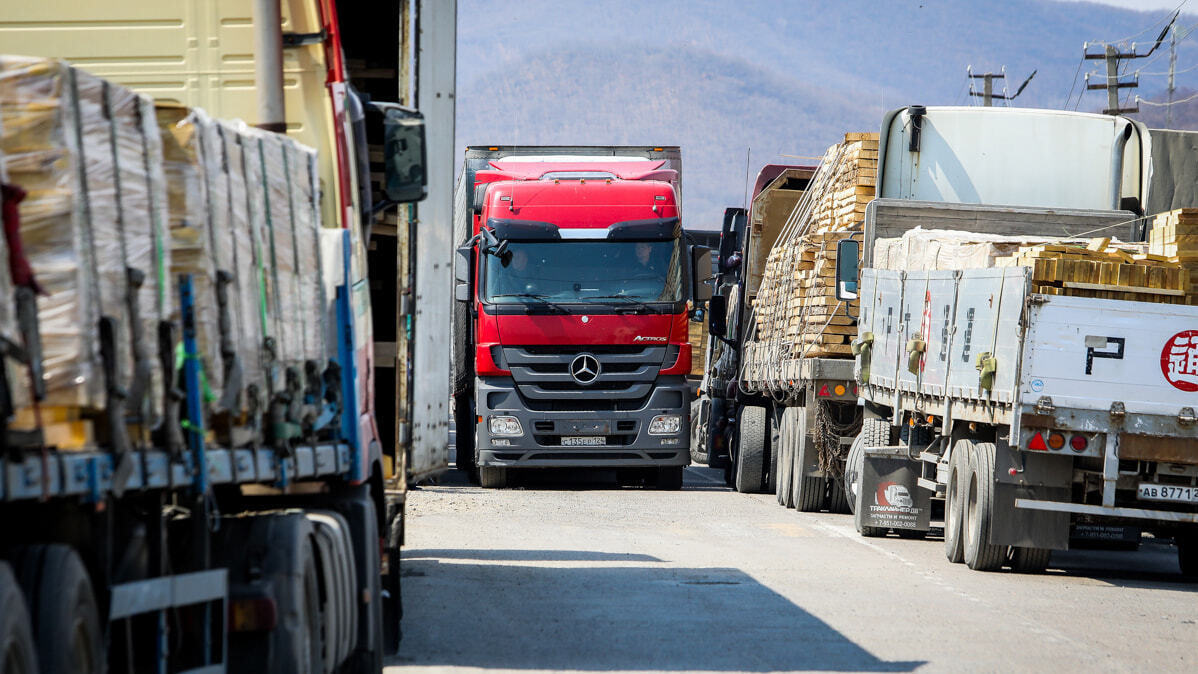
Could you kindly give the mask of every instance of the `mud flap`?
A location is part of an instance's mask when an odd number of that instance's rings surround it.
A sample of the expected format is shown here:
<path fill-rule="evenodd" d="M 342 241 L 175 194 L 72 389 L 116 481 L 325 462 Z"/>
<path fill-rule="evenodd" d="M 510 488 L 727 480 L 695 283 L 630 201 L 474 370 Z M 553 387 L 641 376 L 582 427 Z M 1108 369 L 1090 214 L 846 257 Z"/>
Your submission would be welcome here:
<path fill-rule="evenodd" d="M 929 529 L 931 493 L 918 487 L 917 481 L 921 467 L 919 463 L 908 458 L 906 446 L 865 448 L 864 464 L 856 497 L 855 517 L 858 531 L 865 527 L 925 531 Z"/>

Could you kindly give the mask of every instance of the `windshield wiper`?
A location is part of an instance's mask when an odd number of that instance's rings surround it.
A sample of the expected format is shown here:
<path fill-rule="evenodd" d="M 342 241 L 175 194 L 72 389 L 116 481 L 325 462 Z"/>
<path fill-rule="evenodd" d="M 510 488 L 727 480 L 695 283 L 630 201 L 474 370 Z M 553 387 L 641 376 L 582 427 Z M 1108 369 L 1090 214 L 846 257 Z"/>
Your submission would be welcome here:
<path fill-rule="evenodd" d="M 647 311 L 652 311 L 655 309 L 648 303 L 626 295 L 614 294 L 609 295 L 591 296 L 580 297 L 580 299 L 587 300 L 614 299 L 620 299 L 626 301 L 627 303 L 634 304 Z"/>
<path fill-rule="evenodd" d="M 535 293 L 508 293 L 492 295 L 491 298 L 515 297 L 520 298 L 526 298 L 538 300 L 539 302 L 552 307 L 562 313 L 570 313 L 565 307 L 554 301 L 549 299 L 547 295 Z M 526 306 L 529 306 L 529 303 L 522 303 Z"/>

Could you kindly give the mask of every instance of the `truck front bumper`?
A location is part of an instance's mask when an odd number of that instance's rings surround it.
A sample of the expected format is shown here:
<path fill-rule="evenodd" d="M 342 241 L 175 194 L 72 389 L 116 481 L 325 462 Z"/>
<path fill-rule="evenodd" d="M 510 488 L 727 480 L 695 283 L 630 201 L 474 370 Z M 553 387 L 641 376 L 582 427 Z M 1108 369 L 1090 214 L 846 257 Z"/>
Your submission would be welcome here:
<path fill-rule="evenodd" d="M 476 438 L 478 466 L 537 467 L 661 467 L 689 465 L 689 387 L 684 377 L 659 377 L 646 402 L 635 409 L 620 409 L 621 405 L 612 405 L 615 409 L 570 410 L 528 409 L 509 378 L 479 378 L 476 389 L 477 413 Z M 514 417 L 520 424 L 521 435 L 491 435 L 490 420 L 494 416 Z M 657 416 L 679 416 L 677 431 L 666 435 L 649 434 L 650 423 Z M 589 443 L 600 437 L 603 444 L 568 445 L 569 438 L 586 438 Z"/>

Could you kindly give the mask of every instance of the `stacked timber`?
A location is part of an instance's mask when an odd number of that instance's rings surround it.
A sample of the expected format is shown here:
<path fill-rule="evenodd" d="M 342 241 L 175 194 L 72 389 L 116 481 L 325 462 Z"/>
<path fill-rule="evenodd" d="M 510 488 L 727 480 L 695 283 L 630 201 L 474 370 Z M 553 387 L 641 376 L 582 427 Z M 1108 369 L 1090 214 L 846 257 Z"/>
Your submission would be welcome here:
<path fill-rule="evenodd" d="M 1048 244 L 1024 247 L 1017 254 L 998 260 L 997 266 L 1024 266 L 1032 268 L 1033 292 L 1045 294 L 1173 304 L 1185 304 L 1190 281 L 1189 272 L 1178 263 L 1160 255 L 1130 252 L 1110 245 L 1110 239 L 1093 239 L 1088 245 Z"/>
<path fill-rule="evenodd" d="M 165 243 L 165 192 L 160 141 L 151 100 L 55 60 L 4 56 L 0 58 L 0 142 L 8 181 L 27 194 L 19 206 L 19 239 L 24 245 L 13 266 L 32 269 L 32 278 L 23 282 L 38 288 L 37 313 L 41 338 L 44 394 L 41 417 L 54 423 L 46 441 L 67 446 L 91 442 L 86 417 L 109 404 L 106 386 L 127 392 L 121 412 L 145 430 L 155 424 L 164 383 L 158 362 L 157 325 L 169 316 L 174 301 L 166 273 L 171 255 Z M 22 431 L 35 422 L 29 376 L 12 391 L 16 408 L 10 428 Z M 3 286 L 0 304 L 12 302 L 11 287 Z M 11 329 L 0 316 L 0 330 L 11 339 Z M 105 382 L 106 366 L 116 381 Z M 105 346 L 116 350 L 104 357 Z"/>
<path fill-rule="evenodd" d="M 797 204 L 784 233 L 770 252 L 761 289 L 754 302 L 758 341 L 767 344 L 772 358 L 851 356 L 851 340 L 855 333 L 855 303 L 842 303 L 835 298 L 836 249 L 840 240 L 854 237 L 861 239 L 866 206 L 873 197 L 877 171 L 878 135 L 871 133 L 848 133 L 843 142 L 828 149 L 803 199 Z"/>
<path fill-rule="evenodd" d="M 1158 214 L 1154 219 L 1149 239 L 1149 253 L 1162 256 L 1180 265 L 1189 272 L 1190 284 L 1186 289 L 1187 304 L 1198 304 L 1198 209 L 1184 208 Z"/>

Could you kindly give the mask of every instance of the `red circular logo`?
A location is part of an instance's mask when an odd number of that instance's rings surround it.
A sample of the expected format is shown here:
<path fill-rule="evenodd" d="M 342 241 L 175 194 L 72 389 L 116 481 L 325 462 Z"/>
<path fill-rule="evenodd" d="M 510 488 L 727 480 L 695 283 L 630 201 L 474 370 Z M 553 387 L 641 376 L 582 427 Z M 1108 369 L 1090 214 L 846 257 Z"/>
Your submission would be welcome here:
<path fill-rule="evenodd" d="M 1185 392 L 1198 392 L 1198 330 L 1188 330 L 1177 333 L 1166 342 L 1161 353 L 1161 370 L 1167 381 L 1175 387 Z"/>

